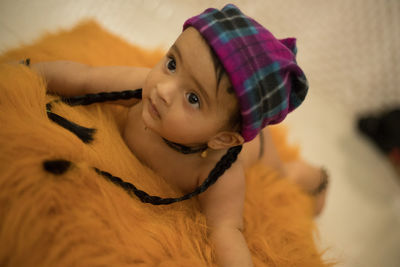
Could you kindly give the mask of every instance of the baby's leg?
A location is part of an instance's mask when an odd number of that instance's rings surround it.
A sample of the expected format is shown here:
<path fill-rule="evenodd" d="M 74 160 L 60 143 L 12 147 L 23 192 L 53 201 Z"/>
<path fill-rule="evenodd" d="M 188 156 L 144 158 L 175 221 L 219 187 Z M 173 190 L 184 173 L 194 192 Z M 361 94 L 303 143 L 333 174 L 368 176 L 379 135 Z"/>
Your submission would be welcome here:
<path fill-rule="evenodd" d="M 262 162 L 270 167 L 271 167 L 277 171 L 283 173 L 281 174 L 286 175 L 285 170 L 284 162 L 281 160 L 270 132 L 269 128 L 267 127 L 261 131 L 258 138 L 259 138 L 260 142 L 260 149 L 259 156 Z"/>
<path fill-rule="evenodd" d="M 251 141 L 244 144 L 242 151 L 240 154 L 240 159 L 241 157 L 245 169 L 251 166 L 259 160 L 268 166 L 284 174 L 285 170 L 284 166 L 279 156 L 274 143 L 268 129 L 264 129 L 258 136 Z"/>
<path fill-rule="evenodd" d="M 284 163 L 286 175 L 287 178 L 300 186 L 301 189 L 308 193 L 315 198 L 315 215 L 319 215 L 321 212 L 325 204 L 327 188 L 328 184 L 328 176 L 326 172 L 323 168 L 317 168 L 302 160 L 292 161 L 293 162 Z"/>
<path fill-rule="evenodd" d="M 295 161 L 287 162 L 281 161 L 270 133 L 268 127 L 259 134 L 261 135 L 260 142 L 260 147 L 262 155 L 261 161 L 271 167 L 282 173 L 282 175 L 299 185 L 304 191 L 315 197 L 315 215 L 318 215 L 322 210 L 325 203 L 327 182 L 327 174 L 323 169 L 315 167 L 300 159 Z"/>

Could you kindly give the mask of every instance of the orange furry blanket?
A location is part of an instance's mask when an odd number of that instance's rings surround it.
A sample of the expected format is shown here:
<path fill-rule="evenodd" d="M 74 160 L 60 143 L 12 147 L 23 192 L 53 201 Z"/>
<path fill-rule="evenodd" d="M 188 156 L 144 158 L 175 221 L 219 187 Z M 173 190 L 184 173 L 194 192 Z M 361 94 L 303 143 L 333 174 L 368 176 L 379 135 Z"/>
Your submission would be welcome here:
<path fill-rule="evenodd" d="M 93 143 L 85 144 L 73 134 L 47 119 L 45 105 L 52 97 L 46 94 L 46 82 L 27 67 L 3 64 L 7 61 L 29 57 L 34 61 L 64 59 L 78 61 L 93 65 L 131 65 L 152 66 L 161 56 L 161 51 L 147 51 L 129 44 L 104 30 L 93 22 L 84 22 L 72 30 L 46 36 L 34 44 L 10 51 L 0 57 L 0 105 L 0 266 L 214 266 L 214 254 L 208 239 L 205 219 L 198 209 L 195 199 L 167 206 L 154 206 L 142 203 L 96 173 L 91 167 L 97 167 L 129 181 L 151 194 L 167 197 L 179 195 L 160 178 L 140 163 L 125 145 L 119 133 L 118 118 L 124 114 L 124 108 L 105 104 L 86 107 L 71 107 L 61 104 L 54 107 L 55 112 L 81 125 L 98 129 Z M 252 254 L 255 266 L 325 266 L 314 244 L 311 200 L 292 184 L 264 166 L 256 165 L 247 171 L 247 194 L 245 206 L 245 236 Z M 287 146 L 282 128 L 274 128 L 273 134 L 281 154 L 286 159 L 297 157 L 296 150 Z M 72 166 L 60 175 L 44 171 L 44 162 L 61 159 L 72 162 Z"/>

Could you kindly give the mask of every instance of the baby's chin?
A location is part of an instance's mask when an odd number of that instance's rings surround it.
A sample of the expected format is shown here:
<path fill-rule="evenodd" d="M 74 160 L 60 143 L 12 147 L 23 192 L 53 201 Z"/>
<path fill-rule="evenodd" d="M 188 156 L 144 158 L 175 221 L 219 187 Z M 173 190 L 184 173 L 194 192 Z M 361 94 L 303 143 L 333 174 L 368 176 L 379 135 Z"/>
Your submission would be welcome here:
<path fill-rule="evenodd" d="M 147 111 L 143 108 L 142 107 L 141 118 L 143 123 L 146 129 L 150 129 L 153 130 L 153 125 L 151 124 L 151 120 L 149 119 L 149 115 Z"/>
<path fill-rule="evenodd" d="M 145 108 L 144 107 L 141 113 L 141 118 L 146 131 L 150 131 L 160 136 L 161 137 L 163 137 L 163 135 L 159 128 L 155 124 L 154 120 Z"/>

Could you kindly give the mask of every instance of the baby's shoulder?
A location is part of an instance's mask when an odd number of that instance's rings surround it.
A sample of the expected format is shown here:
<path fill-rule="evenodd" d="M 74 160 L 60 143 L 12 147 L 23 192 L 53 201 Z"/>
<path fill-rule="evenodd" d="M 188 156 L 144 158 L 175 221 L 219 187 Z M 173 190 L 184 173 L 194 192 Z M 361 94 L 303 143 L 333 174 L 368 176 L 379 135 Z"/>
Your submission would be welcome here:
<path fill-rule="evenodd" d="M 240 161 L 236 161 L 229 169 L 228 168 L 220 178 L 203 193 L 199 195 L 199 201 L 202 209 L 212 223 L 229 223 L 230 225 L 234 224 L 238 229 L 242 229 L 243 225 L 243 211 L 245 195 L 245 177 L 243 169 L 243 166 Z M 221 212 L 222 209 L 225 212 Z"/>
<path fill-rule="evenodd" d="M 238 159 L 229 167 L 231 168 L 226 169 L 223 174 L 219 177 L 220 183 L 230 182 L 231 183 L 235 181 L 240 182 L 245 179 L 244 170 L 244 166 L 242 160 Z M 212 160 L 210 160 L 202 165 L 199 169 L 199 174 L 198 185 L 201 185 L 209 176 L 214 169 L 219 167 L 216 167 L 219 160 L 210 161 Z M 218 171 L 215 172 L 219 172 L 219 169 Z M 234 177 L 236 178 L 231 178 Z"/>

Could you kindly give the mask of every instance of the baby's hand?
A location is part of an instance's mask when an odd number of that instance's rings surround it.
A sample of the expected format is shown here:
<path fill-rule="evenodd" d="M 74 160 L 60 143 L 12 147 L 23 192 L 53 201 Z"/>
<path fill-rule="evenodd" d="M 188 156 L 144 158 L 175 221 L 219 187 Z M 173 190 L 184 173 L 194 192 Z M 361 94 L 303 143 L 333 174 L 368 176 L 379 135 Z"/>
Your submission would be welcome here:
<path fill-rule="evenodd" d="M 249 267 L 253 266 L 250 252 L 241 230 L 231 225 L 219 225 L 213 227 L 210 232 L 210 237 L 216 250 L 217 258 L 220 267 Z"/>

